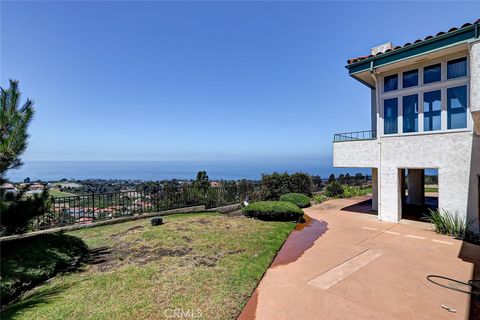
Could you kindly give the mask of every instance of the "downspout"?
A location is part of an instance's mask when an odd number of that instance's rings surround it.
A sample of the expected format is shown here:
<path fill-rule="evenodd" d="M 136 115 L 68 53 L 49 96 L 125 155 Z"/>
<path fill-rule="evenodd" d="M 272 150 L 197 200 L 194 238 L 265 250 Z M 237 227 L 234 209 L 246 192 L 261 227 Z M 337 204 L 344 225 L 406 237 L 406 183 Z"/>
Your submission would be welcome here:
<path fill-rule="evenodd" d="M 381 159 L 381 155 L 382 147 L 381 149 L 380 130 L 379 131 L 380 123 L 380 116 L 379 118 L 380 110 L 379 106 L 380 102 L 379 86 L 378 79 L 374 66 L 374 62 L 371 60 L 370 67 L 370 74 L 374 81 L 375 85 L 375 92 L 376 118 L 377 116 L 376 125 L 376 139 L 378 140 L 379 150 L 378 160 L 377 175 L 377 219 L 382 221 L 381 212 L 381 205 L 382 207 L 381 198 Z"/>

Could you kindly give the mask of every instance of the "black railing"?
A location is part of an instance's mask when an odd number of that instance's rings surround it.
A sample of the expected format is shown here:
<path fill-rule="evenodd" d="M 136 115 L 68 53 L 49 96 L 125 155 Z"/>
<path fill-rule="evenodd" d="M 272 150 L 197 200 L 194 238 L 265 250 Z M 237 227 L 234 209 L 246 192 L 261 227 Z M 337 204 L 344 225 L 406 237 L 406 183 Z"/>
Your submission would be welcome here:
<path fill-rule="evenodd" d="M 368 130 L 366 131 L 360 131 L 354 132 L 340 133 L 334 134 L 334 142 L 347 141 L 365 140 L 369 140 L 376 139 L 377 135 L 376 134 L 376 130 Z"/>
<path fill-rule="evenodd" d="M 199 187 L 189 186 L 162 188 L 154 191 L 129 191 L 106 193 L 96 193 L 73 196 L 54 198 L 51 210 L 33 220 L 31 227 L 32 231 L 82 223 L 83 224 L 120 217 L 200 205 L 204 205 L 207 209 L 241 202 L 247 195 L 240 192 L 238 186 L 218 187 Z"/>

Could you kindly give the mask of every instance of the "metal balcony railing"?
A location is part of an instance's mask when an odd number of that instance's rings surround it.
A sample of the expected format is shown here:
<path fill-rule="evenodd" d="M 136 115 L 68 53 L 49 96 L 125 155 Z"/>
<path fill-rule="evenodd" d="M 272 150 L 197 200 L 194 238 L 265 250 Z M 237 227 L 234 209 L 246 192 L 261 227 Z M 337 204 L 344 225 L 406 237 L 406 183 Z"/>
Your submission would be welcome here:
<path fill-rule="evenodd" d="M 376 130 L 367 130 L 365 131 L 350 132 L 344 133 L 340 133 L 334 134 L 334 142 L 349 141 L 365 140 L 369 140 L 376 139 L 377 135 L 376 134 Z"/>

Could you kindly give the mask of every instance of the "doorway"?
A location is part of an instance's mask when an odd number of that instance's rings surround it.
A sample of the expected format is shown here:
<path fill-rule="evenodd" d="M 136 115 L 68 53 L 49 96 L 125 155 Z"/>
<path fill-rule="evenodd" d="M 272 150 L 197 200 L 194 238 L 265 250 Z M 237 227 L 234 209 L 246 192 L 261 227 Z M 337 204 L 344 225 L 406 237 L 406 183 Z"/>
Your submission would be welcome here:
<path fill-rule="evenodd" d="M 423 217 L 429 214 L 430 210 L 434 210 L 438 209 L 438 169 L 432 168 L 407 168 L 405 169 L 400 169 L 400 186 L 401 218 L 411 220 L 424 221 Z"/>

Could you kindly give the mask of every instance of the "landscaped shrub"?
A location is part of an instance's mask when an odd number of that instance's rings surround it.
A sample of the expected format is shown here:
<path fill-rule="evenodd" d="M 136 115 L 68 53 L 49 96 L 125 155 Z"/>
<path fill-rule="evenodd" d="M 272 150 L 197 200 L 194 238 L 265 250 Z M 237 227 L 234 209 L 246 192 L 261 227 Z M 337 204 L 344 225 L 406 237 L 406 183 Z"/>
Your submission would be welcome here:
<path fill-rule="evenodd" d="M 50 278 L 56 274 L 59 270 L 69 267 L 83 255 L 87 252 L 87 247 L 81 239 L 72 236 L 61 234 L 46 234 L 24 239 L 10 241 L 1 243 L 1 262 L 0 267 L 1 271 L 0 288 L 1 295 L 0 299 L 2 306 L 16 297 L 21 293 Z"/>
<path fill-rule="evenodd" d="M 343 194 L 342 196 L 346 198 L 351 197 L 358 196 L 362 194 L 361 191 L 362 190 L 358 187 L 349 186 L 345 185 L 344 187 L 343 185 Z"/>
<path fill-rule="evenodd" d="M 323 193 L 319 194 L 315 194 L 313 197 L 313 201 L 318 204 L 319 204 L 327 200 L 328 200 L 328 196 L 327 196 Z"/>
<path fill-rule="evenodd" d="M 342 197 L 344 194 L 344 189 L 341 184 L 340 184 L 336 182 L 331 182 L 326 188 L 325 195 L 329 197 L 333 197 L 335 198 Z"/>
<path fill-rule="evenodd" d="M 464 218 L 463 218 L 457 214 L 453 214 L 446 210 L 440 210 L 430 210 L 429 214 L 425 215 L 423 219 L 432 223 L 437 233 L 449 235 L 455 237 L 463 238 L 467 230 L 473 221 L 466 222 Z"/>
<path fill-rule="evenodd" d="M 250 204 L 243 209 L 244 214 L 248 217 L 256 218 L 261 220 L 274 221 L 298 221 L 303 215 L 303 211 L 296 205 L 290 202 L 284 201 L 261 201 L 259 202 L 255 202 Z"/>
<path fill-rule="evenodd" d="M 311 195 L 312 185 L 312 181 L 311 177 L 307 174 L 303 173 L 295 173 L 291 175 L 287 173 L 279 173 L 275 172 L 271 174 L 263 174 L 262 176 L 261 187 L 262 193 L 264 196 L 264 200 L 278 200 L 281 195 L 289 193 L 302 193 L 307 195 Z"/>
<path fill-rule="evenodd" d="M 310 206 L 310 198 L 303 194 L 299 193 L 290 193 L 283 195 L 280 197 L 280 201 L 287 201 L 293 203 L 299 207 L 301 208 L 305 208 L 309 206 Z"/>

